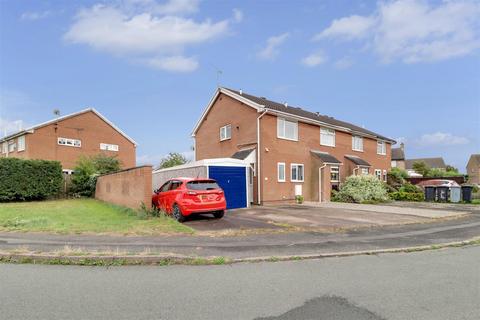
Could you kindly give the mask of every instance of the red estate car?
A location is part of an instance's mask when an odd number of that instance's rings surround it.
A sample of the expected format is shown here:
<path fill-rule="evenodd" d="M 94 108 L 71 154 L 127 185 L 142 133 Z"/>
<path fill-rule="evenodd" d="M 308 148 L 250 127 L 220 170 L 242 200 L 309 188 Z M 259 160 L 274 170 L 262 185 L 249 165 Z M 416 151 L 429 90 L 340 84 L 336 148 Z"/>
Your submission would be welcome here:
<path fill-rule="evenodd" d="M 152 197 L 152 204 L 159 209 L 172 215 L 176 220 L 181 222 L 185 221 L 186 217 L 193 214 L 202 213 L 212 213 L 216 219 L 223 218 L 226 207 L 226 201 L 224 193 L 215 180 L 211 179 L 197 178 L 175 178 L 168 181 L 155 191 Z"/>

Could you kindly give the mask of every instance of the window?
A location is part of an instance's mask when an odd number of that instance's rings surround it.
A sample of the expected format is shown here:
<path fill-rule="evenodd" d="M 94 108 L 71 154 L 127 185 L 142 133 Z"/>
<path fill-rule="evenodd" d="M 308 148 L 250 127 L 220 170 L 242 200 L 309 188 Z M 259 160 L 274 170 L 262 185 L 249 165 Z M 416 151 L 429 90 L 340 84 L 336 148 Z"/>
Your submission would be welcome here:
<path fill-rule="evenodd" d="M 369 168 L 367 167 L 362 167 L 361 170 L 361 174 L 364 175 L 368 175 L 369 173 Z"/>
<path fill-rule="evenodd" d="M 203 191 L 208 190 L 213 190 L 220 189 L 219 185 L 215 181 L 211 180 L 195 180 L 197 181 L 192 181 L 187 183 L 186 185 L 188 190 L 199 190 Z"/>
<path fill-rule="evenodd" d="M 231 139 L 231 124 L 224 126 L 220 128 L 220 141 L 222 141 L 226 140 Z"/>
<path fill-rule="evenodd" d="M 180 181 L 173 181 L 170 183 L 169 190 L 170 191 L 172 191 L 178 189 L 182 184 L 182 182 Z"/>
<path fill-rule="evenodd" d="M 357 151 L 363 151 L 363 138 L 359 136 L 352 136 L 352 150 Z"/>
<path fill-rule="evenodd" d="M 339 182 L 339 167 L 331 167 L 330 170 L 331 178 L 331 182 Z"/>
<path fill-rule="evenodd" d="M 386 155 L 386 143 L 383 141 L 377 141 L 377 154 L 382 155 Z"/>
<path fill-rule="evenodd" d="M 18 149 L 16 150 L 20 151 L 24 151 L 25 149 L 25 136 L 20 136 L 19 138 L 18 136 L 17 143 Z"/>
<path fill-rule="evenodd" d="M 285 163 L 278 163 L 277 165 L 277 169 L 278 175 L 277 173 L 278 178 L 278 182 L 285 182 L 286 180 L 285 173 Z"/>
<path fill-rule="evenodd" d="M 168 191 L 171 183 L 171 181 L 168 181 L 158 189 L 157 192 L 164 192 Z"/>
<path fill-rule="evenodd" d="M 14 152 L 16 148 L 16 144 L 14 140 L 12 140 L 8 142 L 8 152 Z"/>
<path fill-rule="evenodd" d="M 383 170 L 383 179 L 386 183 L 387 181 L 387 170 Z"/>
<path fill-rule="evenodd" d="M 298 141 L 298 123 L 295 121 L 291 121 L 284 118 L 277 117 L 277 137 L 279 138 Z"/>
<path fill-rule="evenodd" d="M 304 165 L 302 164 L 291 164 L 291 181 L 294 182 L 303 182 L 304 180 Z"/>
<path fill-rule="evenodd" d="M 6 142 L 4 142 L 2 146 L 2 153 L 7 153 L 8 147 L 8 143 Z"/>
<path fill-rule="evenodd" d="M 326 128 L 320 128 L 320 144 L 326 146 L 330 146 L 334 147 L 335 145 L 335 130 Z"/>
<path fill-rule="evenodd" d="M 100 143 L 100 148 L 101 150 L 112 151 L 117 151 L 119 150 L 119 146 L 114 144 L 112 144 Z"/>
<path fill-rule="evenodd" d="M 67 146 L 76 147 L 80 148 L 81 146 L 81 140 L 65 138 L 58 138 L 58 143 L 59 145 L 63 145 Z"/>
<path fill-rule="evenodd" d="M 382 180 L 382 170 L 378 169 L 375 169 L 375 176 L 380 180 Z"/>

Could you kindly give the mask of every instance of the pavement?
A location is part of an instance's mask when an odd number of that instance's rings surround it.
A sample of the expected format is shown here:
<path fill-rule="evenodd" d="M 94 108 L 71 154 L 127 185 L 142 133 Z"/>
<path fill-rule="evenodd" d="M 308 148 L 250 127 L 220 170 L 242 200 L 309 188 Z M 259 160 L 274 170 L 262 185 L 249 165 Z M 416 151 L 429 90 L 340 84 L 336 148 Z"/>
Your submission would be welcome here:
<path fill-rule="evenodd" d="M 218 266 L 166 266 L 92 267 L 0 264 L 0 319 L 200 319 L 258 319 L 281 320 L 297 319 L 360 320 L 409 320 L 413 319 L 432 320 L 477 320 L 480 313 L 480 276 L 478 265 L 480 258 L 480 246 L 473 246 L 413 253 L 388 254 L 270 263 L 246 263 Z"/>

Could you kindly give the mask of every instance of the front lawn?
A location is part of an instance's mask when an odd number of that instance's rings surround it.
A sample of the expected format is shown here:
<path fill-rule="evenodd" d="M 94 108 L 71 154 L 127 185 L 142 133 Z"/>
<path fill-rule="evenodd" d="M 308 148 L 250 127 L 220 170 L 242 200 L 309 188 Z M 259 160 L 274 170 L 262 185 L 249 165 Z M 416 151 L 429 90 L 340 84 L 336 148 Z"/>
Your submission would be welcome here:
<path fill-rule="evenodd" d="M 143 235 L 150 235 L 166 233 L 193 233 L 192 229 L 168 217 L 148 218 L 140 218 L 134 210 L 112 205 L 92 199 L 77 199 L 73 200 L 66 200 L 35 202 L 9 203 L 0 204 L 0 231 L 20 231 L 66 233 L 97 233 Z"/>

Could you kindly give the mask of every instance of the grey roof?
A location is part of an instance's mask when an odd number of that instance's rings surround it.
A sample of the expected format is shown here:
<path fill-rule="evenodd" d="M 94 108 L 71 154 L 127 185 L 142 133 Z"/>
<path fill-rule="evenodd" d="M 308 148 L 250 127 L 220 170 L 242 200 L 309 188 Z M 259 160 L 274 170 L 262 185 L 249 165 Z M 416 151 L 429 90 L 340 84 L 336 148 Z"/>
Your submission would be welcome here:
<path fill-rule="evenodd" d="M 341 164 L 341 160 L 340 162 L 338 159 L 331 155 L 326 152 L 317 151 L 315 150 L 311 150 L 312 155 L 313 154 L 322 160 L 322 162 L 327 163 L 337 164 Z"/>
<path fill-rule="evenodd" d="M 431 168 L 435 168 L 446 169 L 446 165 L 442 157 L 437 157 L 433 158 L 427 158 L 409 159 L 405 160 L 405 168 L 408 169 L 413 169 L 413 164 L 416 162 L 425 162 L 428 167 Z"/>
<path fill-rule="evenodd" d="M 248 94 L 244 92 L 240 93 L 239 91 L 227 88 L 223 88 L 250 100 L 257 104 L 265 106 L 265 108 L 290 114 L 306 118 L 317 121 L 319 121 L 335 126 L 344 127 L 356 132 L 374 136 L 380 139 L 385 140 L 392 142 L 396 142 L 394 140 L 363 128 L 353 124 L 335 119 L 335 118 L 308 111 L 298 107 L 288 106 L 284 104 L 272 101 L 265 98 L 252 95 Z"/>
<path fill-rule="evenodd" d="M 366 161 L 357 156 L 345 155 L 345 159 L 346 158 L 351 161 L 358 166 L 366 166 L 370 167 L 371 165 Z"/>
<path fill-rule="evenodd" d="M 240 159 L 238 160 L 243 160 L 245 159 L 249 156 L 251 152 L 255 150 L 255 148 L 250 148 L 252 149 L 247 149 L 238 151 L 231 156 L 231 158 Z"/>
<path fill-rule="evenodd" d="M 403 149 L 399 147 L 400 148 L 392 148 L 391 151 L 391 160 L 405 160 L 405 156 L 404 151 Z"/>

